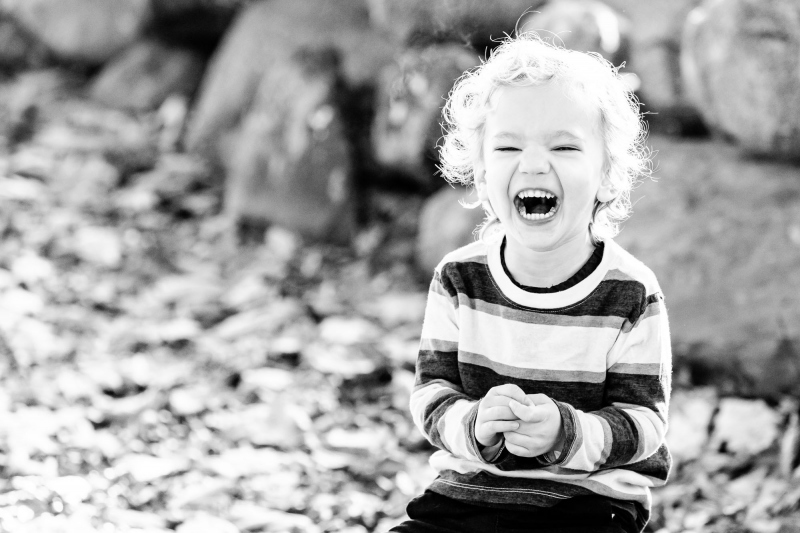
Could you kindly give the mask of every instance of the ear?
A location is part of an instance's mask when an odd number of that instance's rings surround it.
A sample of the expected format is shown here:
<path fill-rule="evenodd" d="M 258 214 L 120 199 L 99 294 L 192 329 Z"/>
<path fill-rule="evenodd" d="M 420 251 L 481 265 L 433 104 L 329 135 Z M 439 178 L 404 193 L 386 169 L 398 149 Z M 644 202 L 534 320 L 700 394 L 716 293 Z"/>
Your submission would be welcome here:
<path fill-rule="evenodd" d="M 478 198 L 482 202 L 489 202 L 485 173 L 485 168 L 481 160 L 474 164 L 473 172 L 474 176 L 474 183 Z"/>
<path fill-rule="evenodd" d="M 596 196 L 597 200 L 602 203 L 612 202 L 617 196 L 619 192 L 613 185 L 608 177 L 604 177 L 598 190 Z"/>

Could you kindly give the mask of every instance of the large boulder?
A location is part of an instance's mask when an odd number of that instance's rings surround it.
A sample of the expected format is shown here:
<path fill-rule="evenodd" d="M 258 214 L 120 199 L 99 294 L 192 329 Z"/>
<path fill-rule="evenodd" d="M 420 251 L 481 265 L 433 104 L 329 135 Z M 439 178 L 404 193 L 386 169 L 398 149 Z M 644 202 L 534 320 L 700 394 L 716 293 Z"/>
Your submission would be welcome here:
<path fill-rule="evenodd" d="M 105 65 L 93 83 L 90 90 L 93 98 L 108 105 L 124 109 L 145 111 L 157 108 L 171 95 L 176 94 L 189 98 L 199 86 L 205 64 L 204 58 L 198 53 L 189 49 L 170 46 L 160 42 L 148 40 L 136 44 Z"/>
<path fill-rule="evenodd" d="M 378 90 L 377 107 L 371 133 L 372 153 L 378 163 L 397 171 L 426 190 L 434 189 L 444 184 L 442 177 L 435 176 L 437 157 L 435 147 L 441 135 L 441 111 L 447 96 L 455 81 L 467 69 L 480 64 L 478 56 L 461 45 L 435 45 L 420 49 L 409 49 L 383 71 Z"/>
<path fill-rule="evenodd" d="M 522 18 L 519 25 L 521 31 L 537 31 L 542 37 L 552 40 L 568 49 L 599 53 L 614 65 L 620 65 L 628 60 L 630 22 L 606 4 L 597 0 L 561 0 L 547 3 L 541 10 L 529 13 Z"/>
<path fill-rule="evenodd" d="M 32 67 L 40 67 L 47 63 L 49 55 L 45 47 L 28 33 L 22 30 L 15 21 L 0 11 L 0 71 L 13 72 Z"/>
<path fill-rule="evenodd" d="M 101 64 L 135 41 L 150 21 L 151 11 L 149 0 L 25 0 L 4 2 L 3 8 L 21 27 L 47 46 L 58 59 L 93 64 Z"/>
<path fill-rule="evenodd" d="M 153 13 L 151 28 L 151 32 L 159 38 L 171 43 L 189 47 L 206 52 L 213 51 L 232 21 L 238 10 L 246 4 L 248 0 L 150 0 Z"/>
<path fill-rule="evenodd" d="M 715 129 L 733 138 L 745 151 L 755 154 L 800 160 L 800 4 L 795 0 L 715 0 L 705 2 L 690 14 L 683 35 L 681 66 L 688 95 L 710 125 Z"/>
<path fill-rule="evenodd" d="M 630 21 L 629 48 L 628 60 L 621 72 L 635 74 L 640 79 L 637 94 L 643 103 L 642 111 L 647 112 L 646 118 L 652 131 L 682 135 L 697 135 L 706 133 L 706 129 L 697 110 L 693 108 L 683 89 L 680 67 L 681 34 L 687 15 L 701 0 L 693 0 L 605 0 L 607 4 L 614 8 Z"/>
<path fill-rule="evenodd" d="M 264 74 L 301 47 L 332 46 L 341 52 L 343 75 L 348 84 L 356 86 L 374 82 L 382 66 L 390 62 L 399 46 L 371 26 L 368 12 L 363 0 L 339 0 L 335 2 L 319 2 L 312 0 L 262 0 L 253 2 L 238 14 L 213 57 L 202 82 L 196 105 L 189 123 L 186 142 L 189 149 L 216 160 L 224 158 L 223 148 L 225 139 L 236 134 L 253 101 L 258 86 Z"/>
<path fill-rule="evenodd" d="M 482 56 L 487 49 L 493 48 L 504 35 L 513 33 L 521 17 L 527 12 L 539 9 L 546 0 L 496 0 L 489 2 L 478 0 L 367 0 L 373 24 L 389 32 L 405 42 L 417 45 L 429 44 L 436 42 L 452 42 L 472 45 Z"/>
<path fill-rule="evenodd" d="M 472 209 L 463 207 L 460 202 L 473 203 L 477 199 L 474 192 L 459 186 L 455 187 L 445 187 L 430 197 L 424 204 L 420 213 L 417 241 L 417 265 L 422 276 L 430 276 L 436 266 L 446 254 L 475 240 L 476 227 L 484 221 L 484 211 L 480 206 Z"/>
<path fill-rule="evenodd" d="M 800 393 L 800 345 L 792 339 L 800 338 L 800 268 L 800 168 L 780 163 L 742 159 L 735 147 L 717 141 L 687 142 L 654 135 L 649 143 L 656 150 L 657 180 L 644 182 L 633 192 L 634 212 L 616 241 L 654 270 L 666 295 L 677 365 L 688 373 L 685 378 L 696 384 L 715 384 L 730 392 L 775 397 L 782 393 Z"/>
<path fill-rule="evenodd" d="M 350 145 L 344 133 L 344 124 L 337 106 L 340 72 L 337 52 L 329 48 L 299 50 L 286 60 L 275 64 L 262 78 L 253 103 L 243 122 L 241 132 L 232 148 L 226 187 L 225 207 L 235 221 L 275 223 L 312 238 L 333 242 L 348 242 L 354 231 L 354 213 Z"/>

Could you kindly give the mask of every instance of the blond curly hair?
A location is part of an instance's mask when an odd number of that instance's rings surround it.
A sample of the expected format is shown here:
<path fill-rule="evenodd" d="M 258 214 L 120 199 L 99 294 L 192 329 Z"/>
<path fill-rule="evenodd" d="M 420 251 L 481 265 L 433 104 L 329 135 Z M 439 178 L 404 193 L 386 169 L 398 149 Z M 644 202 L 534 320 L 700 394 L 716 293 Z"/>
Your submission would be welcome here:
<path fill-rule="evenodd" d="M 481 158 L 485 125 L 491 97 L 499 87 L 540 85 L 553 81 L 559 82 L 572 97 L 594 104 L 600 112 L 600 124 L 605 147 L 605 175 L 617 193 L 613 200 L 606 202 L 596 201 L 590 225 L 591 235 L 596 242 L 613 237 L 619 232 L 619 224 L 629 216 L 631 210 L 630 193 L 637 181 L 652 172 L 650 150 L 645 146 L 646 128 L 639 111 L 639 103 L 614 66 L 598 54 L 568 50 L 549 43 L 532 31 L 512 37 L 507 37 L 482 64 L 464 73 L 457 81 L 449 95 L 443 110 L 443 142 L 439 144 L 440 172 L 448 181 L 470 186 L 474 185 L 474 165 Z M 485 206 L 487 218 L 482 227 L 481 236 L 497 219 L 490 206 Z M 464 204 L 469 208 L 480 204 Z"/>

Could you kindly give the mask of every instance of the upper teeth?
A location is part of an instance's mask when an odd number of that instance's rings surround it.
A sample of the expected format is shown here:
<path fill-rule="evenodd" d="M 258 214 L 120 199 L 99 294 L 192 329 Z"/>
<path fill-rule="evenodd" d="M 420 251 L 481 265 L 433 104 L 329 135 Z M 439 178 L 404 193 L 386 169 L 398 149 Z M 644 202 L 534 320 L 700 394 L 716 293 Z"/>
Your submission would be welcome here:
<path fill-rule="evenodd" d="M 517 196 L 521 198 L 532 197 L 554 198 L 556 196 L 551 193 L 546 191 L 540 190 L 524 190 L 519 192 Z"/>

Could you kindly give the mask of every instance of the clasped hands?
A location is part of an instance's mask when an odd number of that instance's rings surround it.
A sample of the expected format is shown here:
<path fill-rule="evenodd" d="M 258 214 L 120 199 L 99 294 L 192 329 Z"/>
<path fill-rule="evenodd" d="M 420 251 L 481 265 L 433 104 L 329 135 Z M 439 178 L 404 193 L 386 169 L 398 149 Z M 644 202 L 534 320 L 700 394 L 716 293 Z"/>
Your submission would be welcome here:
<path fill-rule="evenodd" d="M 563 432 L 560 412 L 554 401 L 544 394 L 525 394 L 521 388 L 511 383 L 492 388 L 480 402 L 475 427 L 475 437 L 480 444 L 486 447 L 494 446 L 504 437 L 506 449 L 511 453 L 521 457 L 535 457 L 556 450 L 560 450 L 563 445 Z"/>

